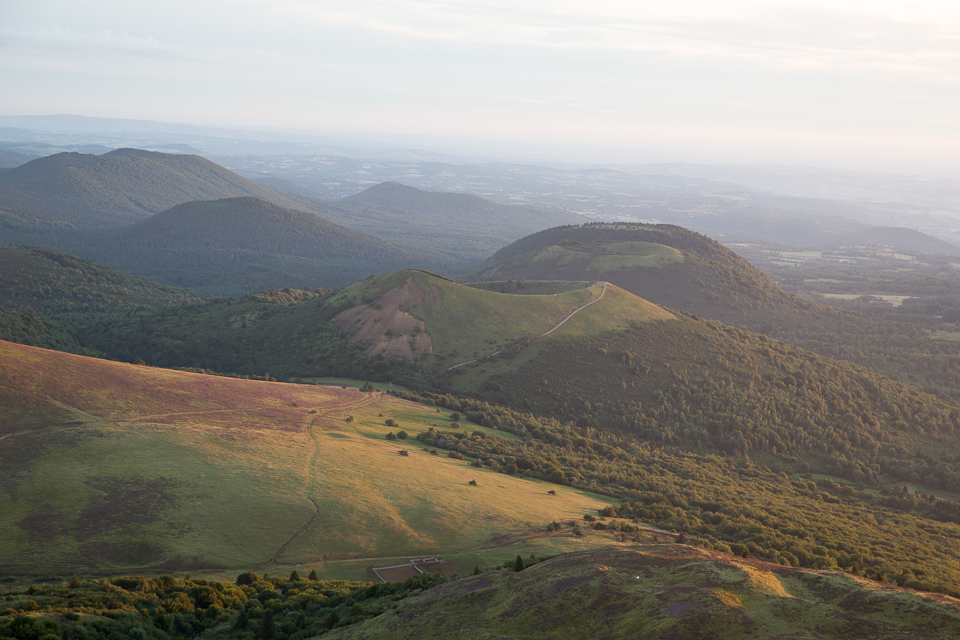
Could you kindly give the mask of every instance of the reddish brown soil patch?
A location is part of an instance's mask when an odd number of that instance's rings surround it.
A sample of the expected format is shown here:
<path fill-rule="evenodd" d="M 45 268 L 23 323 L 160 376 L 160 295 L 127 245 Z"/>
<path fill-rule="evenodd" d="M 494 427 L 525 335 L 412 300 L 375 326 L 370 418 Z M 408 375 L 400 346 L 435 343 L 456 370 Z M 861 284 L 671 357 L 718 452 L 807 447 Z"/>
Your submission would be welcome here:
<path fill-rule="evenodd" d="M 387 568 L 378 568 L 375 570 L 384 581 L 389 582 L 396 582 L 406 580 L 421 573 L 412 565 L 403 565 L 403 566 Z"/>
<path fill-rule="evenodd" d="M 408 305 L 415 308 L 421 305 L 425 297 L 423 290 L 411 278 L 401 287 L 397 287 L 385 293 L 376 306 L 362 305 L 342 311 L 333 320 L 341 329 L 352 333 L 352 339 L 359 341 L 369 341 L 370 345 L 366 352 L 367 356 L 374 356 L 382 353 L 386 356 L 398 355 L 414 361 L 420 354 L 432 354 L 432 340 L 425 330 L 424 321 L 401 309 L 401 305 Z M 439 290 L 435 293 L 431 290 L 430 299 L 439 299 Z"/>

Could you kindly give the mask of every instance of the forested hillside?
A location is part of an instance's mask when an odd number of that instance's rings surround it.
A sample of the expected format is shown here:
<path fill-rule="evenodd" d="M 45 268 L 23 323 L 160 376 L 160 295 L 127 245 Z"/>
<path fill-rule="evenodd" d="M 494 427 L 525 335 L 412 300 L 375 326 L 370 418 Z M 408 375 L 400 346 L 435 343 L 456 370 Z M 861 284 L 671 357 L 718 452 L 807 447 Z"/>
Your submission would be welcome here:
<path fill-rule="evenodd" d="M 562 224 L 585 222 L 584 217 L 565 210 L 521 205 L 506 205 L 468 194 L 425 191 L 393 182 L 378 184 L 360 193 L 332 203 L 325 203 L 327 213 L 321 213 L 340 223 L 375 235 L 418 246 L 429 247 L 461 260 L 478 262 L 505 245 L 532 232 Z"/>
<path fill-rule="evenodd" d="M 521 278 L 527 280 L 605 280 L 652 302 L 732 323 L 752 322 L 786 313 L 804 315 L 822 311 L 822 306 L 783 292 L 774 282 L 744 259 L 710 238 L 673 225 L 655 225 L 620 223 L 592 223 L 579 226 L 556 227 L 528 236 L 498 251 L 477 270 L 464 277 L 465 281 L 504 280 Z M 675 249 L 670 252 L 658 251 L 657 246 Z"/>
<path fill-rule="evenodd" d="M 262 288 L 305 287 L 340 288 L 367 275 L 423 264 L 436 267 L 445 260 L 424 250 L 417 250 L 346 228 L 311 214 L 283 208 L 254 197 L 184 203 L 140 222 L 119 228 L 70 234 L 61 238 L 58 244 L 64 250 L 126 272 L 150 278 L 162 283 L 223 295 L 237 295 Z"/>
<path fill-rule="evenodd" d="M 923 329 L 901 322 L 886 321 L 815 302 L 784 292 L 768 277 L 732 251 L 705 236 L 672 225 L 616 224 L 597 223 L 574 227 L 562 227 L 531 235 L 501 250 L 465 279 L 482 280 L 533 279 L 606 280 L 652 302 L 717 320 L 794 344 L 826 357 L 846 360 L 952 400 L 960 400 L 960 357 L 951 342 L 932 340 Z"/>
<path fill-rule="evenodd" d="M 78 228 L 109 227 L 132 223 L 186 202 L 244 196 L 258 197 L 284 206 L 300 208 L 298 197 L 245 179 L 199 156 L 168 154 L 132 149 L 119 149 L 103 155 L 63 153 L 37 159 L 0 174 L 0 227 L 21 231 L 40 231 L 51 228 Z"/>
<path fill-rule="evenodd" d="M 163 285 L 151 280 L 110 269 L 94 262 L 48 249 L 32 247 L 0 247 L 0 307 L 9 311 L 22 311 L 43 317 L 86 316 L 93 314 L 114 315 L 164 306 L 188 304 L 202 301 L 202 297 L 194 291 Z"/>

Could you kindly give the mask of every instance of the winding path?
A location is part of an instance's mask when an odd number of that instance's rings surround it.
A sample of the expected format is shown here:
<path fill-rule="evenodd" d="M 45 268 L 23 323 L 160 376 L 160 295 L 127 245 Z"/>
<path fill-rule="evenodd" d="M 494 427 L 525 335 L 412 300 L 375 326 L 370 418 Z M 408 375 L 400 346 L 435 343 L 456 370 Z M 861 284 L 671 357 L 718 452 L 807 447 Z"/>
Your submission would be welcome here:
<path fill-rule="evenodd" d="M 279 557 L 294 540 L 307 530 L 320 515 L 320 511 L 319 506 L 313 498 L 308 498 L 314 506 L 316 511 L 312 518 L 288 539 L 278 550 L 261 568 L 265 569 L 275 567 Z"/>
<path fill-rule="evenodd" d="M 603 288 L 599 297 L 581 306 L 576 309 L 563 319 L 556 325 L 538 337 L 541 338 L 551 333 L 557 329 L 570 319 L 574 315 L 587 307 L 600 301 L 603 297 L 607 287 L 606 282 L 599 282 L 596 284 L 602 284 Z M 446 369 L 447 371 L 475 362 L 483 358 L 479 358 L 460 363 L 452 366 Z M 484 357 L 490 357 L 502 353 L 503 350 L 499 350 Z M 511 349 L 518 345 L 514 345 Z"/>

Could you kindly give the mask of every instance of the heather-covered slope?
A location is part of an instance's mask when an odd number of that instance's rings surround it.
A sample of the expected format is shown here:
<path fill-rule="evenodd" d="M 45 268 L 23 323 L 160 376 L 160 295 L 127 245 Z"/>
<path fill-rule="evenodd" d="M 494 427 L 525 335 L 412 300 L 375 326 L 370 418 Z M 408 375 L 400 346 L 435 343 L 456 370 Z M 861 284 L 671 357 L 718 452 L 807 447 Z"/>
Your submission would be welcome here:
<path fill-rule="evenodd" d="M 356 389 L 285 384 L 209 376 L 106 361 L 0 342 L 0 573 L 7 575 L 178 571 L 287 566 L 305 563 L 358 578 L 374 577 L 367 567 L 395 564 L 381 559 L 472 552 L 468 567 L 452 556 L 452 567 L 472 569 L 476 552 L 516 542 L 542 523 L 581 515 L 608 505 L 611 499 L 562 488 L 528 478 L 503 476 L 460 459 L 432 455 L 414 436 L 436 424 L 451 425 L 451 413 Z M 516 437 L 468 423 L 463 426 L 494 442 Z M 385 419 L 401 423 L 411 439 L 403 443 L 383 437 L 398 428 Z"/>
<path fill-rule="evenodd" d="M 330 639 L 383 640 L 432 638 L 473 639 L 563 639 L 568 638 L 728 640 L 745 638 L 892 639 L 908 638 L 949 639 L 960 635 L 960 602 L 952 598 L 926 596 L 843 574 L 798 570 L 681 545 L 661 545 L 576 553 L 542 562 L 519 572 L 490 572 L 439 585 L 418 596 L 403 600 L 395 610 L 323 636 Z"/>

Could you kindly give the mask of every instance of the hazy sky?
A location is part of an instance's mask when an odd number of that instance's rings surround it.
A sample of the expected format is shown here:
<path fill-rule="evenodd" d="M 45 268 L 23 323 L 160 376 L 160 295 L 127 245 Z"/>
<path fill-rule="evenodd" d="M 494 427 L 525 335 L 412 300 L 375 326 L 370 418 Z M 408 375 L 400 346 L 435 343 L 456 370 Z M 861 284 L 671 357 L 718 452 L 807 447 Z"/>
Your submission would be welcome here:
<path fill-rule="evenodd" d="M 359 0 L 338 2 L 297 0 L 167 0 L 163 2 L 34 0 L 0 0 L 0 115 L 69 113 L 202 124 L 298 127 L 471 138 L 507 149 L 596 159 L 769 161 L 925 170 L 960 170 L 960 0 L 899 2 L 879 0 L 713 1 L 449 0 Z"/>

